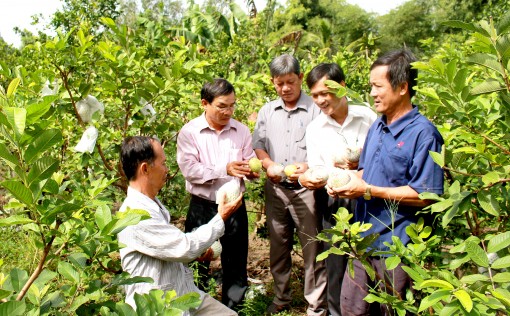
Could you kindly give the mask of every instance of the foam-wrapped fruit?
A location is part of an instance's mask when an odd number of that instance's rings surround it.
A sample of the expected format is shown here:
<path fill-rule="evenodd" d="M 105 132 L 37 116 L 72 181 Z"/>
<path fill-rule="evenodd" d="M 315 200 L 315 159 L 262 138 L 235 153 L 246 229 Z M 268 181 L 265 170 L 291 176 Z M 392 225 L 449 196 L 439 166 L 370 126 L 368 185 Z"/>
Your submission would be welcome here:
<path fill-rule="evenodd" d="M 359 161 L 361 153 L 361 148 L 348 147 L 346 150 L 345 155 L 345 157 L 349 162 L 354 163 Z"/>
<path fill-rule="evenodd" d="M 327 181 L 327 185 L 331 188 L 333 189 L 335 188 L 339 188 L 349 183 L 351 179 L 351 172 L 348 171 L 343 169 L 338 168 L 334 168 L 330 173 Z"/>
<path fill-rule="evenodd" d="M 209 247 L 212 249 L 213 253 L 213 258 L 218 258 L 221 254 L 222 250 L 222 246 L 219 240 L 217 240 Z"/>
<path fill-rule="evenodd" d="M 238 198 L 241 193 L 240 183 L 236 180 L 232 180 L 222 185 L 218 190 L 216 194 L 216 202 L 218 205 L 225 194 L 226 192 L 226 202 L 228 203 L 233 201 Z"/>
<path fill-rule="evenodd" d="M 284 166 L 280 164 L 274 163 L 268 168 L 267 173 L 270 174 L 271 174 L 275 176 L 285 177 L 284 168 Z"/>
<path fill-rule="evenodd" d="M 313 167 L 308 169 L 307 172 L 311 180 L 316 181 L 322 182 L 328 180 L 329 176 L 328 170 L 324 167 L 318 166 L 320 167 Z"/>

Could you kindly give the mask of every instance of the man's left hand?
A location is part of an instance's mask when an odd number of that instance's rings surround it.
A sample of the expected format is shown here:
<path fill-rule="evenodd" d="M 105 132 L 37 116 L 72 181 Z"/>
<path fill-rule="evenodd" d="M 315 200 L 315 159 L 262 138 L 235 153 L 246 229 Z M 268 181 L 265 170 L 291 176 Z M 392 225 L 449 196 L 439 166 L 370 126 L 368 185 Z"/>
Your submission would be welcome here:
<path fill-rule="evenodd" d="M 367 185 L 367 183 L 355 174 L 351 174 L 351 180 L 347 184 L 341 187 L 336 188 L 332 188 L 326 185 L 327 193 L 331 196 L 337 198 L 347 198 L 354 199 L 362 196 L 365 192 Z"/>

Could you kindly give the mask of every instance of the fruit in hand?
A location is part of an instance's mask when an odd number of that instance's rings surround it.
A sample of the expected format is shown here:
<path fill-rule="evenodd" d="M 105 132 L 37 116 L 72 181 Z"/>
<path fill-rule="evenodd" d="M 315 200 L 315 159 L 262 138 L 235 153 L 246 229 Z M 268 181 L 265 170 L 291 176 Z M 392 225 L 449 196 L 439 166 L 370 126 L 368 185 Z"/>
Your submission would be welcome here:
<path fill-rule="evenodd" d="M 348 147 L 346 151 L 345 157 L 349 162 L 354 163 L 359 161 L 361 153 L 361 148 L 358 148 Z"/>
<path fill-rule="evenodd" d="M 219 240 L 217 240 L 212 244 L 210 248 L 212 249 L 213 253 L 213 258 L 218 258 L 220 255 L 222 251 L 222 246 Z"/>
<path fill-rule="evenodd" d="M 346 160 L 352 163 L 358 162 L 360 158 L 361 152 L 361 148 L 353 147 L 347 147 L 342 150 L 342 152 L 338 152 L 333 154 L 332 159 L 334 163 L 343 164 L 344 164 Z"/>
<path fill-rule="evenodd" d="M 275 176 L 285 177 L 284 169 L 283 165 L 275 163 L 274 163 L 268 168 L 268 172 L 267 173 L 272 175 Z"/>
<path fill-rule="evenodd" d="M 256 157 L 254 157 L 249 160 L 249 166 L 251 171 L 257 173 L 261 171 L 262 167 L 262 162 Z"/>
<path fill-rule="evenodd" d="M 329 176 L 328 171 L 326 168 L 322 167 L 313 167 L 309 169 L 308 168 L 307 172 L 312 180 L 322 182 L 328 180 Z"/>
<path fill-rule="evenodd" d="M 298 167 L 296 165 L 292 164 L 290 165 L 285 166 L 284 171 L 285 175 L 288 177 L 289 177 L 297 171 Z"/>
<path fill-rule="evenodd" d="M 216 203 L 219 204 L 226 193 L 226 202 L 228 203 L 233 201 L 241 194 L 240 185 L 238 181 L 236 180 L 231 180 L 223 185 L 219 188 L 216 194 Z"/>
<path fill-rule="evenodd" d="M 327 181 L 327 185 L 331 188 L 338 188 L 343 186 L 349 183 L 351 179 L 351 173 L 348 171 L 343 169 L 337 168 L 334 169 L 334 170 L 330 172 L 329 177 Z"/>

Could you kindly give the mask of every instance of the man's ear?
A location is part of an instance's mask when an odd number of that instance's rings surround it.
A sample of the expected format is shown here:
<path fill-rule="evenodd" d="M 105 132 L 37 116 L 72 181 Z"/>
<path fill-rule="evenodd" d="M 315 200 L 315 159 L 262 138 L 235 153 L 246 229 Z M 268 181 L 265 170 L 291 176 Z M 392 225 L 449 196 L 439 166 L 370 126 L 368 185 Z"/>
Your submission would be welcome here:
<path fill-rule="evenodd" d="M 408 83 L 406 82 L 400 84 L 400 95 L 405 95 L 408 91 Z"/>
<path fill-rule="evenodd" d="M 304 73 L 300 73 L 298 77 L 300 80 L 303 80 L 304 76 Z"/>
<path fill-rule="evenodd" d="M 148 168 L 149 166 L 147 162 L 142 162 L 139 166 L 137 170 L 137 174 L 139 175 L 143 175 L 148 173 Z"/>
<path fill-rule="evenodd" d="M 341 81 L 340 84 L 341 86 L 346 87 L 346 85 L 345 81 Z"/>
<path fill-rule="evenodd" d="M 204 99 L 201 99 L 201 103 L 205 110 L 206 106 L 210 103 Z"/>

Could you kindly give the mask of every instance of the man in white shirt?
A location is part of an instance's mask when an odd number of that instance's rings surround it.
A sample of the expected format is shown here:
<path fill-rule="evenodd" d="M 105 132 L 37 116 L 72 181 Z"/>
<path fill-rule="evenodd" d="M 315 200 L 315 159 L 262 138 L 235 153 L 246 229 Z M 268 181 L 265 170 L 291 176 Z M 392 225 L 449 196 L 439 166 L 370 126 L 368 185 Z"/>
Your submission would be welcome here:
<path fill-rule="evenodd" d="M 126 246 L 120 250 L 121 261 L 123 270 L 134 276 L 151 277 L 154 283 L 137 283 L 126 286 L 126 302 L 135 308 L 134 293 L 144 294 L 153 289 L 170 290 L 175 290 L 179 296 L 192 292 L 199 293 L 202 303 L 199 307 L 184 313 L 185 316 L 192 315 L 238 315 L 236 313 L 197 288 L 194 283 L 192 271 L 184 263 L 189 262 L 202 255 L 210 260 L 213 252 L 209 247 L 224 234 L 225 226 L 224 222 L 241 206 L 242 193 L 235 201 L 226 204 L 225 197 L 221 199 L 216 216 L 193 232 L 186 234 L 170 223 L 170 214 L 156 196 L 167 180 L 168 172 L 166 165 L 166 157 L 160 142 L 153 138 L 140 136 L 127 137 L 122 144 L 121 153 L 122 168 L 129 182 L 127 196 L 120 209 L 121 212 L 127 209 L 141 209 L 149 212 L 150 218 L 142 221 L 135 225 L 129 226 L 118 234 L 118 242 Z"/>
<path fill-rule="evenodd" d="M 338 157 L 345 157 L 348 150 L 357 150 L 362 148 L 367 134 L 370 127 L 377 117 L 374 111 L 364 104 L 356 105 L 345 97 L 338 98 L 331 88 L 327 86 L 326 81 L 330 79 L 345 87 L 345 76 L 341 68 L 336 63 L 322 63 L 313 68 L 307 76 L 306 81 L 315 104 L 321 109 L 322 113 L 307 126 L 306 133 L 307 154 L 309 168 L 325 167 L 328 171 L 335 167 L 351 170 L 356 170 L 358 166 L 357 161 L 349 161 L 345 159 L 339 162 Z M 335 218 L 331 215 L 336 213 L 339 207 L 345 207 L 353 212 L 355 200 L 331 198 L 324 188 L 326 181 L 318 181 L 309 177 L 310 173 L 305 173 L 299 177 L 300 183 L 309 189 L 314 190 L 317 208 L 323 215 L 323 229 L 329 229 L 335 225 Z M 326 266 L 328 277 L 328 308 L 330 315 L 335 316 L 340 315 L 340 291 L 347 260 L 344 256 L 330 255 L 326 260 Z M 324 244 L 325 249 L 329 249 L 330 245 Z"/>

